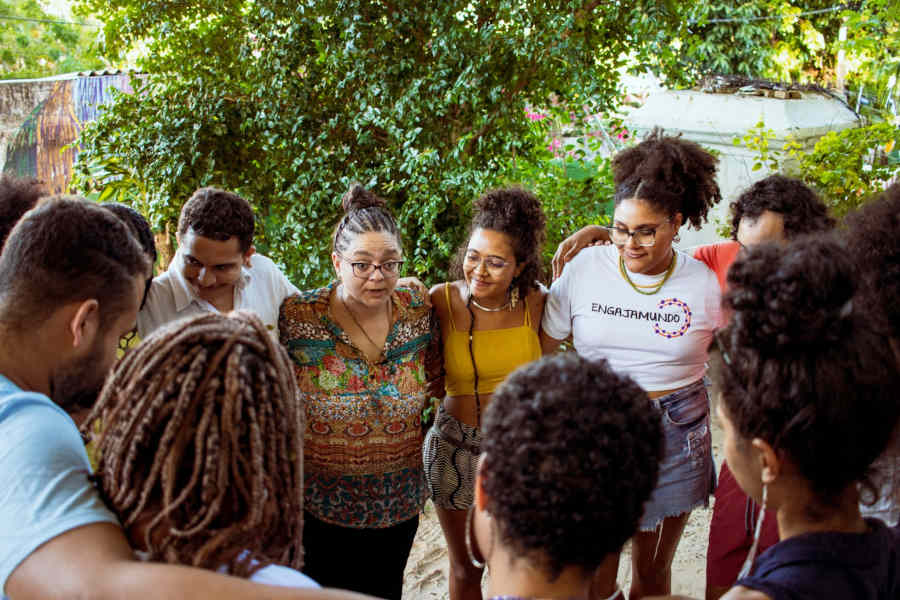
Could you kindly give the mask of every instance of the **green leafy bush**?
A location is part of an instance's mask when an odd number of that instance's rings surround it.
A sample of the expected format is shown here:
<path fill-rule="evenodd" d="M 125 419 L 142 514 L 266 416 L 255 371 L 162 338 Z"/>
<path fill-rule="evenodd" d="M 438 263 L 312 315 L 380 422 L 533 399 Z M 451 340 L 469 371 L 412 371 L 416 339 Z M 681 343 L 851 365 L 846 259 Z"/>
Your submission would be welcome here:
<path fill-rule="evenodd" d="M 833 215 L 840 217 L 856 208 L 882 190 L 900 175 L 900 153 L 898 149 L 900 130 L 890 116 L 886 115 L 887 119 L 859 127 L 827 132 L 817 141 L 811 151 L 806 152 L 801 144 L 789 138 L 782 148 L 773 148 L 770 143 L 776 134 L 761 121 L 746 134 L 733 140 L 736 145 L 743 145 L 755 153 L 753 171 L 766 166 L 770 172 L 784 172 L 799 178 L 818 191 L 829 206 Z M 794 163 L 788 169 L 788 159 L 793 159 Z"/>
<path fill-rule="evenodd" d="M 275 0 L 210 0 L 188 3 L 83 0 L 82 4 L 105 21 L 107 50 L 124 51 L 141 42 L 148 50 L 140 65 L 149 76 L 134 96 L 118 95 L 113 105 L 83 133 L 79 166 L 82 189 L 136 200 L 157 228 L 171 227 L 181 203 L 200 185 L 219 185 L 248 197 L 260 218 L 256 247 L 284 266 L 290 278 L 302 288 L 321 284 L 332 275 L 328 256 L 331 228 L 338 218 L 339 197 L 356 180 L 387 199 L 406 234 L 408 270 L 428 282 L 445 279 L 450 256 L 462 239 L 472 200 L 489 188 L 514 179 L 533 186 L 559 208 L 551 209 L 577 220 L 587 208 L 564 195 L 567 186 L 554 184 L 537 171 L 546 167 L 532 140 L 531 123 L 522 117 L 527 106 L 545 104 L 554 92 L 566 97 L 594 98 L 603 109 L 618 99 L 617 70 L 627 52 L 641 48 L 646 28 L 663 26 L 672 13 L 657 12 L 657 20 L 635 28 L 634 20 L 650 3 L 631 0 L 616 3 L 497 0 L 478 2 L 319 0 L 298 3 Z M 592 192 L 597 177 L 580 177 L 587 194 Z M 586 170 L 603 166 L 583 163 Z"/>

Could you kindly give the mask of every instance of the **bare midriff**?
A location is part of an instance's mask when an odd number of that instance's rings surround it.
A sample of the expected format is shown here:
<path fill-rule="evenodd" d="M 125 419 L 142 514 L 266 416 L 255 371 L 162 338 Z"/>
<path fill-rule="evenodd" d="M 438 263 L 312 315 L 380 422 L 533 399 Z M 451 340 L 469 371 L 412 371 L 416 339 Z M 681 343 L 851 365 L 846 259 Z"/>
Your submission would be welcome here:
<path fill-rule="evenodd" d="M 443 403 L 444 410 L 459 421 L 473 427 L 478 427 L 478 410 L 476 407 L 476 400 L 474 395 L 462 395 L 458 396 L 449 396 L 444 398 Z M 479 394 L 481 421 L 483 422 L 486 409 L 489 404 L 492 394 Z"/>

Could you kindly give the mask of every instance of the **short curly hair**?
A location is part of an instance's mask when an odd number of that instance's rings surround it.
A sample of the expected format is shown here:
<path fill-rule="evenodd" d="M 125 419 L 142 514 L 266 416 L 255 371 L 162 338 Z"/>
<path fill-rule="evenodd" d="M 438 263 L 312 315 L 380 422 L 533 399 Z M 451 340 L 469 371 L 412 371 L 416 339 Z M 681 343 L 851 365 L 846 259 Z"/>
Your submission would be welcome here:
<path fill-rule="evenodd" d="M 629 377 L 615 373 L 605 360 L 590 361 L 573 352 L 549 356 L 515 370 L 495 392 L 485 415 L 482 446 L 484 455 L 480 481 L 487 498 L 487 506 L 502 542 L 556 579 L 564 568 L 575 565 L 587 572 L 595 570 L 607 555 L 617 552 L 636 531 L 646 503 L 656 485 L 663 446 L 661 418 L 643 390 Z"/>
<path fill-rule="evenodd" d="M 474 213 L 466 240 L 458 250 L 451 273 L 457 277 L 462 277 L 462 264 L 468 241 L 477 229 L 487 229 L 504 233 L 510 238 L 517 263 L 526 265 L 513 282 L 522 297 L 538 287 L 538 283 L 543 279 L 541 254 L 546 235 L 546 219 L 539 199 L 532 192 L 520 187 L 511 187 L 488 191 L 474 202 Z"/>
<path fill-rule="evenodd" d="M 253 211 L 248 201 L 235 193 L 212 187 L 207 187 L 196 190 L 182 208 L 179 219 L 178 230 L 179 235 L 185 235 L 190 228 L 198 235 L 217 241 L 226 241 L 232 237 L 237 238 L 241 252 L 247 252 L 252 245 L 255 222 Z"/>
<path fill-rule="evenodd" d="M 151 263 L 155 264 L 158 258 L 158 254 L 153 233 L 149 223 L 143 215 L 134 209 L 126 205 L 116 202 L 100 203 L 101 207 L 107 209 L 118 217 L 121 221 L 127 225 L 141 246 Z"/>
<path fill-rule="evenodd" d="M 880 308 L 872 314 L 883 319 L 882 327 L 889 331 L 891 337 L 900 340 L 900 183 L 895 183 L 878 197 L 846 217 L 845 222 L 847 227 L 843 232 L 846 238 L 846 242 L 860 274 L 860 294 L 865 305 L 873 309 Z"/>
<path fill-rule="evenodd" d="M 867 479 L 869 466 L 887 445 L 900 413 L 897 393 L 898 371 L 890 347 L 868 321 L 865 307 L 854 308 L 857 266 L 834 235 L 803 237 L 787 246 L 769 243 L 752 247 L 733 264 L 728 273 L 729 290 L 724 303 L 732 312 L 731 322 L 717 337 L 723 353 L 722 396 L 725 410 L 743 441 L 759 437 L 788 455 L 824 505 L 832 505 L 848 485 Z"/>
<path fill-rule="evenodd" d="M 814 190 L 797 179 L 775 174 L 756 182 L 740 194 L 738 198 L 729 205 L 732 215 L 732 239 L 736 240 L 739 223 L 744 218 L 755 220 L 767 210 L 783 215 L 785 237 L 790 240 L 804 234 L 826 231 L 834 228 L 835 220 L 829 216 L 827 207 Z"/>
<path fill-rule="evenodd" d="M 717 158 L 696 143 L 677 136 L 666 136 L 661 129 L 655 128 L 645 140 L 633 147 L 621 151 L 613 158 L 612 165 L 615 189 L 614 201 L 616 205 L 626 199 L 636 198 L 647 202 L 670 216 L 681 213 L 685 222 L 698 229 L 702 226 L 711 207 L 721 200 L 721 193 L 716 180 Z"/>
<path fill-rule="evenodd" d="M 39 180 L 31 178 L 20 178 L 4 173 L 0 178 L 0 247 L 1 249 L 12 229 L 25 213 L 36 205 L 39 199 L 48 193 L 43 183 Z"/>

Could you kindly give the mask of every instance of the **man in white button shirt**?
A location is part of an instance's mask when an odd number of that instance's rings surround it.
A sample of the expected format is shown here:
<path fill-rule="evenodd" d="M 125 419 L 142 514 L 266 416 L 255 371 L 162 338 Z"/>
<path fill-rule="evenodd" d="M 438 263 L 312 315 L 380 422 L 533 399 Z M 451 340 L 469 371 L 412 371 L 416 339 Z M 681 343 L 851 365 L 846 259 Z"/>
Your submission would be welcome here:
<path fill-rule="evenodd" d="M 276 337 L 279 311 L 282 301 L 298 291 L 270 259 L 256 253 L 252 242 L 255 220 L 250 204 L 235 193 L 209 187 L 197 190 L 182 208 L 177 231 L 178 249 L 167 271 L 154 279 L 145 304 L 138 316 L 138 332 L 143 339 L 161 326 L 173 321 L 209 312 L 227 312 L 237 309 L 254 311 Z"/>

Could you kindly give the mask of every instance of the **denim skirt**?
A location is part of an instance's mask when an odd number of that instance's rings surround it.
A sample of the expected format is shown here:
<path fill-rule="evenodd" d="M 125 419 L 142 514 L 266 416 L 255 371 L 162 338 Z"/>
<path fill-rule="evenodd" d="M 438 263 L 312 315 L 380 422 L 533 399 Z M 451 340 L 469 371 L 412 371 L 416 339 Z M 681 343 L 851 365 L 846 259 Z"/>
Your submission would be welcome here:
<path fill-rule="evenodd" d="M 708 498 L 715 488 L 715 469 L 712 455 L 709 401 L 704 378 L 668 395 L 652 400 L 662 418 L 664 437 L 664 452 L 657 485 L 646 504 L 639 526 L 640 531 L 654 531 L 665 518 L 684 514 L 701 505 L 708 506 Z"/>

